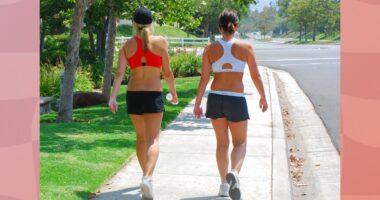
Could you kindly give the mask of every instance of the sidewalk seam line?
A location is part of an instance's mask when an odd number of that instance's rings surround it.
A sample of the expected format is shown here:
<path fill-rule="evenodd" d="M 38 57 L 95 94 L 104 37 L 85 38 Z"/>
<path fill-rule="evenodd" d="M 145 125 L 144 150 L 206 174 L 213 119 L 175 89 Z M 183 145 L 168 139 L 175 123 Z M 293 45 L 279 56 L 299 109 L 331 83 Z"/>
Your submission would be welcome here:
<path fill-rule="evenodd" d="M 272 126 L 271 131 L 271 140 L 272 138 L 271 145 L 271 155 L 272 153 L 271 160 L 271 200 L 273 200 L 273 166 L 274 148 L 274 143 L 273 145 L 274 139 L 274 130 Z M 265 67 L 265 70 L 267 78 L 268 87 L 269 93 L 270 104 L 271 120 L 273 124 L 273 115 L 272 100 L 272 96 L 270 90 L 271 92 L 271 87 L 269 79 L 269 73 L 267 69 Z"/>

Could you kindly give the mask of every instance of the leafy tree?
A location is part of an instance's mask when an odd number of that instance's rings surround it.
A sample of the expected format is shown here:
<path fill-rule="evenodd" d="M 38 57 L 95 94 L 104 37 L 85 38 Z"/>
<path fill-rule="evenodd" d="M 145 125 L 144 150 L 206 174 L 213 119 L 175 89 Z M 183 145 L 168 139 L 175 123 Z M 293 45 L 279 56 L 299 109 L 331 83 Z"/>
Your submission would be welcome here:
<path fill-rule="evenodd" d="M 257 31 L 259 31 L 257 27 L 255 22 L 256 22 L 259 15 L 259 14 L 258 10 L 254 10 L 256 11 L 251 12 L 249 16 L 245 17 L 241 20 L 240 25 L 239 31 L 244 34 L 247 33 Z"/>
<path fill-rule="evenodd" d="M 279 18 L 280 16 L 279 24 L 280 32 L 288 33 L 288 23 L 286 19 L 288 17 L 287 10 L 291 1 L 292 0 L 277 0 L 278 12 Z"/>
<path fill-rule="evenodd" d="M 41 0 L 40 3 L 40 51 L 42 52 L 44 49 L 44 43 L 46 35 L 51 35 L 60 34 L 65 32 L 69 30 L 68 25 L 67 27 L 69 21 L 72 14 L 72 9 L 74 6 L 74 2 L 65 0 L 64 1 L 46 0 Z"/>
<path fill-rule="evenodd" d="M 272 7 L 264 7 L 262 12 L 258 14 L 257 19 L 255 23 L 257 27 L 260 31 L 261 33 L 264 37 L 265 38 L 268 33 L 272 31 L 276 26 L 277 25 L 276 16 L 277 13 L 275 7 L 271 6 Z"/>
<path fill-rule="evenodd" d="M 90 0 L 75 0 L 75 6 L 74 11 L 72 17 L 72 23 L 69 40 L 69 43 L 67 51 L 67 56 L 65 64 L 64 76 L 63 80 L 62 89 L 60 96 L 59 109 L 59 113 L 57 121 L 62 122 L 72 122 L 73 97 L 73 91 L 75 79 L 75 75 L 76 71 L 79 61 L 79 54 L 80 36 L 83 25 L 84 16 L 87 9 L 90 5 Z"/>
<path fill-rule="evenodd" d="M 316 38 L 317 32 L 324 32 L 331 35 L 335 31 L 339 31 L 339 22 L 340 18 L 339 7 L 339 1 L 335 0 L 279 0 L 280 11 L 284 14 L 281 14 L 286 17 L 288 22 L 296 25 L 300 33 L 299 39 L 301 40 L 303 32 L 305 40 L 307 40 L 307 35 L 311 30 L 313 42 Z"/>
<path fill-rule="evenodd" d="M 306 41 L 307 39 L 308 27 L 310 20 L 310 15 L 309 8 L 310 8 L 309 4 L 309 0 L 292 0 L 290 3 L 289 7 L 287 9 L 288 16 L 288 20 L 292 22 L 298 27 L 299 31 L 299 40 L 303 39 L 302 38 L 302 33 L 304 33 L 305 39 Z"/>
<path fill-rule="evenodd" d="M 203 33 L 203 36 L 207 37 L 213 34 L 218 33 L 218 15 L 225 9 L 234 10 L 238 15 L 241 18 L 248 15 L 249 11 L 249 5 L 257 2 L 254 0 L 194 0 L 194 4 L 196 4 L 199 14 L 202 18 L 201 28 Z"/>

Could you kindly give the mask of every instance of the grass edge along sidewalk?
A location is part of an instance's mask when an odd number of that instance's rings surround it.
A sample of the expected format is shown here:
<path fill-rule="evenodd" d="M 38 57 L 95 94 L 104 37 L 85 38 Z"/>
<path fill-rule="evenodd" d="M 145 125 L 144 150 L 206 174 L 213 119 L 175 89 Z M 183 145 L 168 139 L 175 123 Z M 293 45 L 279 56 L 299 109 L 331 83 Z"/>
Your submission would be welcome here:
<path fill-rule="evenodd" d="M 115 116 L 109 111 L 107 106 L 98 106 L 74 110 L 74 123 L 65 124 L 63 123 L 54 123 L 57 113 L 52 113 L 41 116 L 40 133 L 40 160 L 41 165 L 40 170 L 41 199 L 67 200 L 86 199 L 98 188 L 125 164 L 128 160 L 135 152 L 135 134 L 130 120 L 127 116 L 125 99 L 126 87 L 122 86 L 118 95 L 118 102 L 119 108 L 118 112 Z M 165 106 L 166 110 L 162 125 L 162 129 L 166 127 L 196 95 L 197 86 L 199 81 L 199 77 L 190 77 L 186 78 L 177 78 L 175 80 L 180 103 L 175 106 L 168 104 L 165 99 Z M 164 95 L 169 91 L 165 83 L 164 86 Z"/>

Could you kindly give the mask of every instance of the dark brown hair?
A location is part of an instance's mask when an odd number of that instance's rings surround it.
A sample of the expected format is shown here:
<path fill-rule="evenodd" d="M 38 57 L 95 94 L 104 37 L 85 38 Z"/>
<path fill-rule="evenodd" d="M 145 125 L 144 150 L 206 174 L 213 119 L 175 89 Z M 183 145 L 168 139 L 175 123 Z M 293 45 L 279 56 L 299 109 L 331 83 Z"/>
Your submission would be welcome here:
<path fill-rule="evenodd" d="M 238 15 L 234 12 L 230 10 L 224 10 L 219 16 L 219 27 L 226 33 L 230 34 L 234 34 L 239 23 L 239 19 Z"/>

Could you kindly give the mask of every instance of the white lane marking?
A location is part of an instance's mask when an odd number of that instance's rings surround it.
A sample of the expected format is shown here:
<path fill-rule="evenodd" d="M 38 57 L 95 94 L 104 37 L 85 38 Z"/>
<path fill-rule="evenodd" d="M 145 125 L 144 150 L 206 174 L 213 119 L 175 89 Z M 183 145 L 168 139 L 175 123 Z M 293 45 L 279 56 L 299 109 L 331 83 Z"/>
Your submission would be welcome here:
<path fill-rule="evenodd" d="M 320 60 L 339 60 L 340 58 L 341 57 L 336 57 L 334 58 L 313 58 L 297 59 L 284 59 L 268 60 L 257 60 L 258 62 L 269 61 L 273 62 L 274 60 L 274 62 L 281 61 L 305 61 Z"/>
<path fill-rule="evenodd" d="M 340 62 L 333 62 L 331 63 L 308 63 L 294 64 L 280 64 L 280 66 L 288 66 L 303 65 L 318 65 L 325 64 L 323 65 L 332 64 L 340 64 Z"/>

